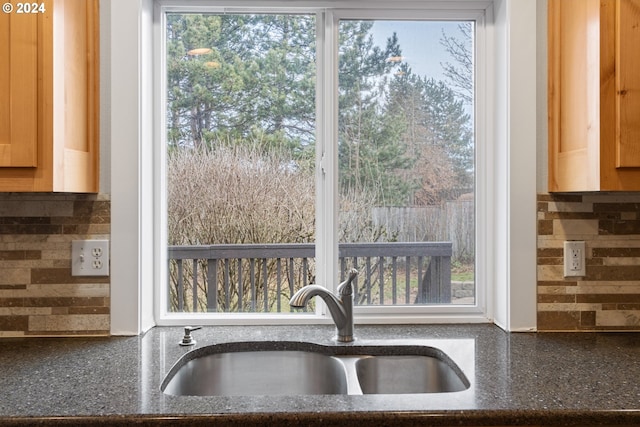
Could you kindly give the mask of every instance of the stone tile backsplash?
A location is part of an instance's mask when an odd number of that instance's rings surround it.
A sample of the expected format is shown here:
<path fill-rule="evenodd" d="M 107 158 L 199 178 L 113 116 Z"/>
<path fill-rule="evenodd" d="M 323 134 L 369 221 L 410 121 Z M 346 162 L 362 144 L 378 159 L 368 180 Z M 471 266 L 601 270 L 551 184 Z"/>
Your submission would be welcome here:
<path fill-rule="evenodd" d="M 110 203 L 108 195 L 34 194 L 0 193 L 0 337 L 21 336 L 53 336 L 108 335 L 110 327 L 109 277 L 71 277 L 71 241 L 78 239 L 110 239 Z M 640 330 L 640 193 L 610 194 L 590 193 L 565 195 L 538 194 L 538 247 L 537 256 L 538 272 L 537 291 L 538 331 Z M 586 241 L 587 277 L 563 278 L 563 244 L 564 240 L 582 240 Z"/>
<path fill-rule="evenodd" d="M 110 239 L 110 203 L 108 195 L 43 194 L 0 193 L 0 337 L 15 336 L 44 336 L 109 335 L 110 325 L 109 277 L 71 277 L 71 241 L 79 239 Z"/>
<path fill-rule="evenodd" d="M 588 193 L 584 194 L 568 194 L 538 195 L 538 268 L 537 293 L 538 331 L 560 331 L 629 330 L 640 331 L 640 193 Z M 586 277 L 563 278 L 563 244 L 564 240 L 584 240 L 586 247 Z"/>

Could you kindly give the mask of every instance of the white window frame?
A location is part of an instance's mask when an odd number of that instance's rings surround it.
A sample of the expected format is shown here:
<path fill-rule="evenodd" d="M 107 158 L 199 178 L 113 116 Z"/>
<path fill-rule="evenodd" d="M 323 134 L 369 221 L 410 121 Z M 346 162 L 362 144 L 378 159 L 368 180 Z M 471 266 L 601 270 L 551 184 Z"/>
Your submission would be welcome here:
<path fill-rule="evenodd" d="M 487 110 L 495 113 L 486 119 L 486 134 L 496 141 L 485 155 L 488 169 L 497 171 L 490 177 L 477 177 L 486 181 L 489 201 L 478 201 L 478 215 L 486 213 L 487 225 L 477 230 L 485 235 L 483 248 L 478 245 L 476 263 L 487 265 L 487 292 L 485 317 L 510 331 L 535 330 L 535 218 L 537 117 L 537 104 L 543 105 L 544 97 L 538 100 L 536 57 L 536 16 L 542 16 L 533 2 L 517 0 L 469 0 L 449 4 L 451 8 L 468 8 L 487 11 L 487 47 L 486 82 Z M 106 36 L 107 65 L 102 65 L 106 75 L 107 111 L 102 132 L 109 137 L 113 172 L 111 177 L 112 222 L 111 329 L 113 335 L 137 334 L 159 323 L 150 302 L 159 269 L 153 266 L 164 259 L 155 233 L 150 232 L 150 222 L 157 228 L 158 218 L 157 186 L 153 181 L 157 159 L 151 165 L 148 158 L 158 151 L 153 149 L 155 112 L 154 87 L 149 84 L 149 76 L 156 73 L 152 39 L 157 39 L 160 30 L 153 20 L 153 12 L 167 2 L 148 0 L 110 0 L 101 16 L 101 23 L 110 29 Z M 432 3 L 428 0 L 393 2 L 392 8 L 413 7 Z M 342 2 L 324 1 L 325 6 L 352 4 L 359 7 L 360 1 Z M 367 7 L 390 8 L 387 2 L 366 2 Z M 420 319 L 397 319 L 390 315 L 382 321 L 391 322 L 406 320 L 416 324 Z M 189 1 L 195 9 L 215 2 Z M 256 6 L 274 3 L 256 0 L 250 3 Z M 297 1 L 285 3 L 308 6 L 309 2 Z"/>
<path fill-rule="evenodd" d="M 374 9 L 370 7 L 313 9 L 308 10 L 283 8 L 280 4 L 272 8 L 243 7 L 243 2 L 234 1 L 232 8 L 213 5 L 209 7 L 191 6 L 185 2 L 166 2 L 157 9 L 156 19 L 161 29 L 166 28 L 165 15 L 170 12 L 251 13 L 308 13 L 317 15 L 317 82 L 316 91 L 317 125 L 316 170 L 325 172 L 317 174 L 316 281 L 334 292 L 339 280 L 335 277 L 328 277 L 328 272 L 338 271 L 338 238 L 337 227 L 338 197 L 337 112 L 338 82 L 338 32 L 340 20 L 348 19 L 422 20 L 438 20 L 475 21 L 475 58 L 481 59 L 486 55 L 485 30 L 485 11 L 471 11 L 451 10 L 428 7 L 405 9 Z M 485 289 L 487 285 L 485 264 L 477 261 L 475 275 L 476 297 L 473 305 L 433 305 L 356 306 L 354 310 L 356 323 L 406 322 L 487 322 L 485 298 Z M 156 290 L 157 324 L 180 324 L 197 319 L 199 323 L 242 322 L 289 322 L 330 320 L 325 306 L 319 298 L 315 314 L 225 313 L 172 313 L 167 310 L 166 276 L 166 257 L 156 265 L 160 277 Z M 156 190 L 157 212 L 166 212 L 165 187 L 165 148 L 166 92 L 164 59 L 166 55 L 163 31 L 156 49 L 156 69 L 161 70 L 155 93 L 160 94 L 159 127 L 157 137 L 158 165 L 155 181 L 162 184 Z M 487 139 L 484 132 L 486 127 L 482 118 L 475 120 L 476 176 L 480 178 L 490 173 L 483 162 Z M 486 224 L 481 204 L 486 201 L 486 179 L 476 179 L 476 200 L 480 205 L 476 217 L 476 230 L 480 229 L 477 224 Z M 157 220 L 156 233 L 161 251 L 166 254 L 166 216 L 162 215 Z M 479 89 L 474 104 L 476 111 L 486 111 L 484 92 Z M 475 64 L 477 82 L 484 82 L 483 59 Z M 484 247 L 484 233 L 476 233 L 477 247 Z"/>

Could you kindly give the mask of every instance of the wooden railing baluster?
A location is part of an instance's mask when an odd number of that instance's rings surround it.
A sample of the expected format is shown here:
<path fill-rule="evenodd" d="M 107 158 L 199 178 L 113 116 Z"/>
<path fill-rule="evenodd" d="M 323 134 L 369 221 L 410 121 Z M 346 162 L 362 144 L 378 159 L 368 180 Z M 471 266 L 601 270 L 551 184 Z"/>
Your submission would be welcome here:
<path fill-rule="evenodd" d="M 178 310 L 183 312 L 184 308 L 184 280 L 183 263 L 181 259 L 177 260 L 178 278 Z"/>
<path fill-rule="evenodd" d="M 218 259 L 208 259 L 207 262 L 208 266 L 207 271 L 207 305 L 208 311 L 213 312 L 217 312 L 217 288 L 217 269 Z"/>
<path fill-rule="evenodd" d="M 251 298 L 250 302 L 251 312 L 255 312 L 256 310 L 256 294 L 255 271 L 255 258 L 250 258 L 250 278 L 251 294 Z"/>
<path fill-rule="evenodd" d="M 198 297 L 198 260 L 194 258 L 192 266 L 192 312 L 198 312 L 198 306 L 199 302 Z"/>
<path fill-rule="evenodd" d="M 206 305 L 207 312 L 232 311 L 268 312 L 272 306 L 278 312 L 282 312 L 284 300 L 302 286 L 315 282 L 314 262 L 315 248 L 313 244 L 258 244 L 244 245 L 170 246 L 168 252 L 170 311 L 186 311 L 185 301 L 193 301 L 191 311 L 202 311 Z M 352 266 L 359 270 L 361 262 L 364 267 L 355 283 L 355 304 L 380 305 L 394 305 L 403 300 L 405 304 L 415 303 L 430 304 L 446 304 L 451 302 L 451 263 L 452 247 L 450 242 L 394 243 L 345 243 L 339 245 L 340 281 L 344 280 L 346 270 Z M 398 272 L 400 262 L 404 262 L 404 298 L 398 288 L 403 274 Z M 360 290 L 357 280 L 364 286 Z M 287 287 L 282 287 L 286 279 Z M 222 269 L 217 268 L 220 261 Z"/>

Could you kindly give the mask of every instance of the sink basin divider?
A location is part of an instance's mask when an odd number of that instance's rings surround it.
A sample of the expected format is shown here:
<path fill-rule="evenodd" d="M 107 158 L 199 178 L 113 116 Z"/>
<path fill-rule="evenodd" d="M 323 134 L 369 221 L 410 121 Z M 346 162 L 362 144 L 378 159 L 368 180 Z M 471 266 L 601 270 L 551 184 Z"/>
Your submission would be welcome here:
<path fill-rule="evenodd" d="M 362 389 L 359 382 L 356 369 L 356 362 L 364 357 L 371 357 L 369 356 L 333 356 L 340 360 L 344 366 L 346 375 L 347 385 L 347 394 L 352 395 L 363 395 Z"/>

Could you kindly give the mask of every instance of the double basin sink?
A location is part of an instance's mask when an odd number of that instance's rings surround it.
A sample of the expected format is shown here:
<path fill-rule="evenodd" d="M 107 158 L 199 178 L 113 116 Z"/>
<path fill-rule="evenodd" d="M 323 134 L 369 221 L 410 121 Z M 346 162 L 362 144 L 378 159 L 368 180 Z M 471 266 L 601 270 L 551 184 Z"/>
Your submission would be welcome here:
<path fill-rule="evenodd" d="M 397 346 L 359 345 L 355 346 L 325 345 L 303 342 L 263 341 L 218 344 L 199 348 L 189 352 L 180 358 L 165 377 L 161 387 L 164 394 L 184 396 L 241 396 L 264 395 L 341 395 L 429 393 L 444 393 L 464 391 L 469 388 L 470 384 L 464 373 L 449 356 L 435 347 L 423 346 Z"/>

